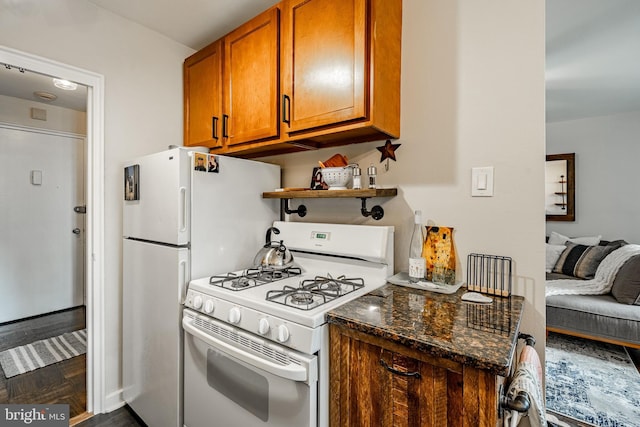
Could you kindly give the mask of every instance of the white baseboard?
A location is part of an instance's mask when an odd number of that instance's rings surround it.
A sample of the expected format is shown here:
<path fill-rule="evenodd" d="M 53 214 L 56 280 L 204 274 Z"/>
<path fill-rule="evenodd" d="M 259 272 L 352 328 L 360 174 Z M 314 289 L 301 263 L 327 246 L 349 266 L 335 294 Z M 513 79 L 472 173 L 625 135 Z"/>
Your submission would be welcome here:
<path fill-rule="evenodd" d="M 106 414 L 122 407 L 126 404 L 122 397 L 122 388 L 113 392 L 106 396 L 104 406 Z"/>

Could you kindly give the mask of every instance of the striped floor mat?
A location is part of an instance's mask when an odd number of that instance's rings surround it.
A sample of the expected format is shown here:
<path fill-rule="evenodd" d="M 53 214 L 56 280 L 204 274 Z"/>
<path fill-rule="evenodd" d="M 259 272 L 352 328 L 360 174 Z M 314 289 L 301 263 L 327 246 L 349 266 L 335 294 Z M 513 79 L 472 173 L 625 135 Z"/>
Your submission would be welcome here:
<path fill-rule="evenodd" d="M 0 353 L 0 364 L 6 378 L 10 378 L 14 376 L 40 368 L 86 353 L 86 339 L 87 341 L 86 329 L 83 329 L 47 339 L 34 342 L 30 344 L 13 348 Z"/>

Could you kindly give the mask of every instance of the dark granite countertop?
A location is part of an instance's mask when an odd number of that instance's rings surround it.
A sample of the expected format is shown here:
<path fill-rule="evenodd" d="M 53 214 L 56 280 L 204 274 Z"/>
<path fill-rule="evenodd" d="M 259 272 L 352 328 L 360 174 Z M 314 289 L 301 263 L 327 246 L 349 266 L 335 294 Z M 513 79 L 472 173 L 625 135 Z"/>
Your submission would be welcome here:
<path fill-rule="evenodd" d="M 327 316 L 328 322 L 376 336 L 428 353 L 434 356 L 448 359 L 478 368 L 488 370 L 497 375 L 508 376 L 517 341 L 524 300 L 522 296 L 495 297 L 491 304 L 481 305 L 462 301 L 461 296 L 467 291 L 464 287 L 452 294 L 443 294 L 388 284 L 380 290 L 389 294 L 385 297 L 369 294 L 344 304 L 329 312 Z"/>

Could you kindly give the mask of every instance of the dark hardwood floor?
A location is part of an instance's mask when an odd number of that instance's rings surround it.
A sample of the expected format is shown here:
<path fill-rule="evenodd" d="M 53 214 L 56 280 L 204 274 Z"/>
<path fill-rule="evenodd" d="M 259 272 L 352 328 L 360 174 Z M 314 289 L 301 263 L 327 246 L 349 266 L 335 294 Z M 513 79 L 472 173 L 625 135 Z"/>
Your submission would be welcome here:
<path fill-rule="evenodd" d="M 109 413 L 96 415 L 76 425 L 76 427 L 126 427 L 135 426 L 146 427 L 146 424 L 141 420 L 136 415 L 127 405 Z"/>
<path fill-rule="evenodd" d="M 85 412 L 86 406 L 86 355 L 82 355 L 7 379 L 0 368 L 0 403 L 17 404 L 21 403 L 30 404 L 69 404 L 70 417 L 72 418 Z M 52 337 L 86 327 L 85 307 L 79 307 L 42 316 L 9 323 L 0 324 L 0 351 L 31 343 L 35 341 Z"/>

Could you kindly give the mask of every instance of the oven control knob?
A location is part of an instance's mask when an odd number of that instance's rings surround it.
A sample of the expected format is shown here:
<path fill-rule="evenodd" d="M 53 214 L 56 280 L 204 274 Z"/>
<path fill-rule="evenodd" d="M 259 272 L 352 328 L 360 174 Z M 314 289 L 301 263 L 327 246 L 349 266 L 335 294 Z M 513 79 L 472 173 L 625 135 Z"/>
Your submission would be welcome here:
<path fill-rule="evenodd" d="M 241 318 L 241 313 L 239 308 L 238 307 L 234 307 L 230 309 L 228 317 L 230 323 L 235 324 L 239 323 Z"/>
<path fill-rule="evenodd" d="M 280 325 L 277 329 L 277 338 L 276 338 L 279 342 L 284 343 L 289 339 L 290 333 L 288 329 L 285 325 Z"/>
<path fill-rule="evenodd" d="M 211 300 L 207 300 L 204 304 L 204 312 L 208 314 L 212 313 L 214 310 L 214 302 Z"/>
<path fill-rule="evenodd" d="M 261 318 L 259 321 L 258 330 L 261 335 L 265 335 L 269 332 L 270 326 L 268 320 L 265 318 Z"/>
<path fill-rule="evenodd" d="M 198 295 L 194 297 L 193 302 L 193 306 L 195 309 L 199 309 L 202 307 L 203 301 L 202 297 L 199 295 Z"/>

